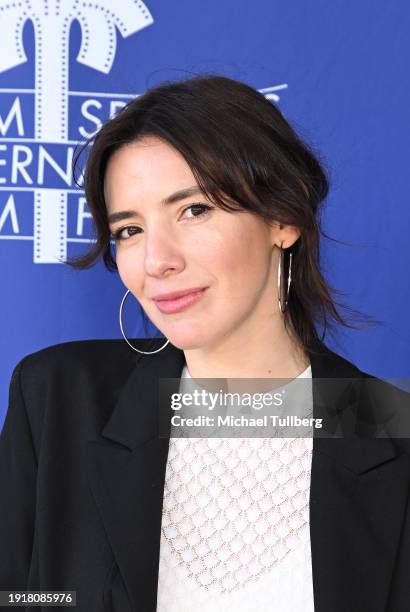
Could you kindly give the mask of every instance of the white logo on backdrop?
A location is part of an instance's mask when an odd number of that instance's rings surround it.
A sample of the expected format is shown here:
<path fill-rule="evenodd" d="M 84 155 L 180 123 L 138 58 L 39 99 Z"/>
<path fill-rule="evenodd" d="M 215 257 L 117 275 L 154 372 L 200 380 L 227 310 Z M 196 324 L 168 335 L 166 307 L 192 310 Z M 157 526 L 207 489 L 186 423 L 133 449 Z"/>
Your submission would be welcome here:
<path fill-rule="evenodd" d="M 86 220 L 91 220 L 83 193 L 72 184 L 72 163 L 75 146 L 82 140 L 70 140 L 69 105 L 72 100 L 78 101 L 80 116 L 93 124 L 94 129 L 89 131 L 82 125 L 77 128 L 81 136 L 87 138 L 100 127 L 105 119 L 101 113 L 110 118 L 129 100 L 139 94 L 123 94 L 68 91 L 70 25 L 77 19 L 81 29 L 81 45 L 76 61 L 104 74 L 109 74 L 115 57 L 117 42 L 116 27 L 124 38 L 152 24 L 154 20 L 144 3 L 139 0 L 94 0 L 90 2 L 78 0 L 22 0 L 15 2 L 0 0 L 0 37 L 2 49 L 0 56 L 0 73 L 18 66 L 28 60 L 23 48 L 23 28 L 28 20 L 33 24 L 35 40 L 35 90 L 2 88 L 0 92 L 7 104 L 1 104 L 0 119 L 0 239 L 33 241 L 33 263 L 61 263 L 67 258 L 67 243 L 92 241 L 84 237 Z M 33 211 L 32 235 L 20 231 L 19 214 L 28 208 Z M 286 83 L 259 90 L 269 99 L 280 100 L 275 91 L 286 88 Z M 33 100 L 34 125 L 31 130 L 33 137 L 27 137 L 29 117 L 27 100 Z M 72 230 L 68 231 L 68 198 L 76 213 Z M 17 137 L 6 136 L 13 127 L 17 131 Z M 1 172 L 3 166 L 5 177 Z"/>

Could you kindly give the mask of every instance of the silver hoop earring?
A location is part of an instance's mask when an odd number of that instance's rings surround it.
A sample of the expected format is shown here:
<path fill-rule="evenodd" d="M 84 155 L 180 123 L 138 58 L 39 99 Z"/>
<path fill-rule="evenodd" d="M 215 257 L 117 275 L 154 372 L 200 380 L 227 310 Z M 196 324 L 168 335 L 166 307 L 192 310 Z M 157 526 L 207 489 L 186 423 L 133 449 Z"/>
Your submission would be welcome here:
<path fill-rule="evenodd" d="M 283 289 L 285 285 L 285 270 L 284 261 L 285 255 L 281 245 L 281 250 L 278 267 L 278 297 L 279 309 L 283 314 L 286 310 L 287 304 L 288 302 L 289 290 L 291 282 L 292 253 L 290 251 L 289 269 L 286 292 L 286 296 L 283 295 L 284 292 Z"/>
<path fill-rule="evenodd" d="M 165 348 L 170 341 L 168 339 L 166 342 L 163 346 L 156 350 L 148 352 L 146 351 L 142 351 L 133 346 L 129 341 L 126 336 L 123 329 L 122 318 L 122 313 L 123 305 L 127 297 L 131 290 L 127 290 L 127 291 L 122 299 L 120 306 L 119 315 L 119 321 L 122 334 L 125 340 L 130 347 L 135 351 L 144 354 L 151 355 L 149 354 L 154 354 L 159 352 L 164 348 Z"/>

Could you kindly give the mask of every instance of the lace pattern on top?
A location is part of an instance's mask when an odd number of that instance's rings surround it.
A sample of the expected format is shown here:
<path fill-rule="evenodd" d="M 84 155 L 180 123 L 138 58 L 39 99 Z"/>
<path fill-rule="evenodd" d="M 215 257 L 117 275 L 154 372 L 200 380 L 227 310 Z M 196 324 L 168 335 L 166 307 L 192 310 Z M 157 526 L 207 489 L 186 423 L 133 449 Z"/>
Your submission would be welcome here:
<path fill-rule="evenodd" d="M 209 610 L 220 609 L 253 610 L 258 599 L 284 610 L 280 605 L 292 605 L 307 612 L 313 609 L 309 527 L 309 499 L 310 475 L 313 438 L 170 438 L 164 493 L 157 609 L 165 612 L 199 609 Z M 310 366 L 299 377 L 310 377 Z M 186 367 L 182 376 L 190 377 Z"/>

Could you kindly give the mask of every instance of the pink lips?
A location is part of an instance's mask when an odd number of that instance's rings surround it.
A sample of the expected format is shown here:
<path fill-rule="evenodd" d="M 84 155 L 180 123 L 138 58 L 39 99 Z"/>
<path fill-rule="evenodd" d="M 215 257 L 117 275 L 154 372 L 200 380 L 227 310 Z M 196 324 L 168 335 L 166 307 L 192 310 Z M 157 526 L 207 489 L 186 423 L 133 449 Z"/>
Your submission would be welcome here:
<path fill-rule="evenodd" d="M 154 300 L 157 306 L 160 311 L 166 314 L 170 314 L 179 312 L 190 306 L 198 301 L 203 295 L 207 288 L 207 287 L 202 289 L 182 296 L 178 298 L 170 299 Z"/>

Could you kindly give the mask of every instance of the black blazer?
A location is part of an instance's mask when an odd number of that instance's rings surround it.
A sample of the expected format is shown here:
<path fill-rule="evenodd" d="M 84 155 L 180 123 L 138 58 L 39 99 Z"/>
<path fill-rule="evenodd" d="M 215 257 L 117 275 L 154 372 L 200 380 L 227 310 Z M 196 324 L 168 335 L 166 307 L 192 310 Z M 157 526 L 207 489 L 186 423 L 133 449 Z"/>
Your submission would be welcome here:
<path fill-rule="evenodd" d="M 123 340 L 73 341 L 51 346 L 24 357 L 14 369 L 10 385 L 9 408 L 0 438 L 0 590 L 77 590 L 77 610 L 84 612 L 154 612 L 156 605 L 163 493 L 169 439 L 158 436 L 158 378 L 179 378 L 185 361 L 183 352 L 170 344 L 158 354 L 142 356 L 132 351 Z M 362 432 L 373 428 L 366 380 L 379 381 L 381 404 L 387 411 L 398 397 L 408 406 L 409 394 L 365 373 L 318 342 L 310 353 L 312 373 L 314 417 L 318 416 L 323 389 L 315 384 L 324 378 L 353 378 L 359 385 L 351 396 L 342 391 L 331 421 L 345 432 L 345 437 L 314 436 L 309 510 L 315 612 L 410 612 L 410 439 L 364 438 Z M 132 340 L 141 350 L 152 350 L 151 342 Z M 35 612 L 43 608 L 27 607 Z"/>

